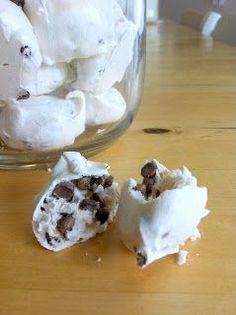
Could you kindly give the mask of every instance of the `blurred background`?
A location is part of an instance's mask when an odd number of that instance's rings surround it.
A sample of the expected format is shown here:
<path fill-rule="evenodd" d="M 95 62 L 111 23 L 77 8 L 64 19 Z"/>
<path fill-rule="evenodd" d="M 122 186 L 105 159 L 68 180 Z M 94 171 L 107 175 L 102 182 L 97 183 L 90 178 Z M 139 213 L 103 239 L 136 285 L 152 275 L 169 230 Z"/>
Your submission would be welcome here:
<path fill-rule="evenodd" d="M 149 22 L 152 22 L 160 18 L 166 17 L 180 22 L 181 17 L 186 10 L 190 9 L 195 10 L 203 14 L 209 11 L 216 11 L 222 13 L 230 13 L 236 14 L 236 0 L 147 0 L 148 5 L 147 16 Z"/>

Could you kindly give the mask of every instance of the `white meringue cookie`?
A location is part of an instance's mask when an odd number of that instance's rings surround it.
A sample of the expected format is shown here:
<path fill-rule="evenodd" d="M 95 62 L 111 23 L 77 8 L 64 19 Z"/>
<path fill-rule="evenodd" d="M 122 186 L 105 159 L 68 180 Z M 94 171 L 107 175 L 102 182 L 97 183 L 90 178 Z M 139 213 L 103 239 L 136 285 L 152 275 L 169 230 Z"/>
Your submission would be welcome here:
<path fill-rule="evenodd" d="M 37 40 L 35 36 L 31 25 L 21 8 L 9 0 L 0 0 L 0 41 L 1 45 L 0 54 L 0 79 L 1 83 L 0 88 L 0 100 L 7 102 L 16 98 L 25 91 L 22 91 L 21 80 L 22 74 L 28 71 L 32 71 L 40 67 L 42 60 Z"/>
<path fill-rule="evenodd" d="M 83 93 L 75 91 L 68 94 L 66 99 L 62 99 L 51 96 L 34 96 L 22 101 L 10 104 L 1 109 L 0 120 L 0 135 L 2 139 L 9 147 L 17 149 L 24 149 L 45 150 L 58 149 L 73 144 L 77 136 L 84 132 L 85 128 L 85 102 Z"/>
<path fill-rule="evenodd" d="M 36 96 L 46 94 L 48 94 L 52 92 L 62 85 L 72 81 L 74 77 L 69 65 L 66 63 L 62 63 L 51 66 L 42 65 L 40 68 L 30 72 L 24 72 L 21 78 L 21 86 L 31 94 L 31 95 Z"/>
<path fill-rule="evenodd" d="M 112 0 L 50 0 L 25 0 L 24 9 L 33 26 L 35 32 L 40 44 L 44 62 L 48 65 L 52 65 L 61 62 L 69 62 L 75 58 L 86 58 L 107 52 L 110 46 L 114 44 L 115 37 L 114 12 L 113 8 L 116 3 Z"/>
<path fill-rule="evenodd" d="M 126 71 L 133 57 L 133 51 L 134 43 L 137 33 L 136 26 L 132 23 L 127 21 L 124 23 L 120 23 L 119 31 L 120 37 L 118 37 L 118 42 L 107 54 L 103 54 L 95 57 L 84 59 L 78 59 L 73 62 L 73 66 L 75 67 L 77 74 L 77 79 L 72 85 L 73 88 L 82 90 L 97 94 L 103 93 L 105 91 L 111 88 L 116 82 L 120 82 L 123 78 Z"/>
<path fill-rule="evenodd" d="M 52 176 L 49 183 L 35 201 L 35 208 L 33 216 L 33 230 L 38 241 L 45 248 L 56 252 L 69 247 L 79 242 L 85 241 L 106 230 L 109 223 L 111 223 L 117 211 L 119 195 L 117 188 L 117 184 L 111 180 L 109 184 L 103 185 L 92 184 L 92 179 L 86 179 L 91 177 L 97 179 L 102 178 L 107 179 L 111 178 L 108 171 L 109 167 L 107 164 L 89 161 L 76 152 L 65 152 L 62 156 L 52 172 Z M 92 201 L 92 208 L 83 208 L 80 204 L 86 202 L 85 196 L 88 192 L 88 188 L 82 188 L 81 184 L 76 184 L 75 180 L 85 178 L 89 189 L 93 189 L 97 196 L 110 202 L 105 204 L 107 210 L 93 209 L 93 205 L 97 206 L 100 204 Z M 55 188 L 58 187 L 69 186 L 69 193 L 61 190 L 57 194 Z M 102 211 L 107 211 L 107 216 L 100 216 Z"/>
<path fill-rule="evenodd" d="M 126 110 L 126 103 L 123 97 L 119 91 L 114 88 L 112 88 L 105 93 L 98 95 L 94 95 L 90 93 L 85 93 L 86 107 L 86 124 L 92 126 L 98 125 L 115 122 L 119 120 L 124 114 Z"/>
<path fill-rule="evenodd" d="M 157 198 L 145 198 L 143 194 L 135 188 L 137 184 L 135 180 L 131 179 L 126 182 L 122 189 L 120 203 L 118 211 L 119 225 L 120 233 L 122 241 L 126 247 L 135 253 L 138 263 L 141 268 L 145 267 L 154 261 L 167 255 L 179 252 L 181 244 L 196 234 L 196 229 L 202 218 L 208 215 L 209 211 L 205 209 L 207 200 L 207 189 L 204 187 L 198 187 L 196 179 L 191 174 L 187 168 L 180 170 L 171 171 L 166 168 L 155 160 L 145 162 L 146 165 L 149 162 L 156 166 L 156 172 L 154 189 L 159 190 L 160 194 Z"/>

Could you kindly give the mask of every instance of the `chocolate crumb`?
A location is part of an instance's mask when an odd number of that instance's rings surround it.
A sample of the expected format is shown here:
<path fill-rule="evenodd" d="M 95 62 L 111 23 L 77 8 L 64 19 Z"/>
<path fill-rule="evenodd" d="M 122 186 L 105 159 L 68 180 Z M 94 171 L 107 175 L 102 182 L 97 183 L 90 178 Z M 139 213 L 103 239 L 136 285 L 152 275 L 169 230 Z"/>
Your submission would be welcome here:
<path fill-rule="evenodd" d="M 30 95 L 29 91 L 24 90 L 21 92 L 20 93 L 17 98 L 17 101 L 22 100 L 24 100 L 30 98 L 31 95 Z"/>
<path fill-rule="evenodd" d="M 40 209 L 43 213 L 44 212 L 46 211 L 44 207 L 40 207 Z"/>
<path fill-rule="evenodd" d="M 47 241 L 47 242 L 51 247 L 52 245 L 52 239 L 48 232 L 45 233 L 45 237 Z"/>
<path fill-rule="evenodd" d="M 69 182 L 65 182 L 63 183 L 57 184 L 52 193 L 53 196 L 58 199 L 62 198 L 66 200 L 67 202 L 71 202 L 73 198 L 74 194 L 74 187 L 73 183 Z"/>
<path fill-rule="evenodd" d="M 63 237 L 66 237 L 66 234 L 67 232 L 72 230 L 75 223 L 75 219 L 71 214 L 67 214 L 65 217 L 64 215 L 58 220 L 57 225 L 57 229 Z"/>
<path fill-rule="evenodd" d="M 47 204 L 48 202 L 46 198 L 45 198 L 43 202 L 43 203 Z"/>
<path fill-rule="evenodd" d="M 5 63 L 3 64 L 1 65 L 3 66 L 9 66 L 9 64 Z"/>
<path fill-rule="evenodd" d="M 30 46 L 22 46 L 20 50 L 20 52 L 22 55 L 23 53 L 25 57 L 28 58 L 31 56 L 32 56 L 32 52 L 30 48 L 28 47 Z"/>
<path fill-rule="evenodd" d="M 155 177 L 156 173 L 156 167 L 153 163 L 149 162 L 146 164 L 145 164 L 141 170 L 141 175 L 144 177 L 152 178 Z"/>
<path fill-rule="evenodd" d="M 139 267 L 142 267 L 146 265 L 147 261 L 147 257 L 142 254 L 143 253 L 138 252 L 136 255 L 137 263 Z"/>
<path fill-rule="evenodd" d="M 101 225 L 105 223 L 105 221 L 106 223 L 109 217 L 109 212 L 105 210 L 98 210 L 95 215 L 96 220 L 100 222 Z"/>
<path fill-rule="evenodd" d="M 83 210 L 96 211 L 99 207 L 99 203 L 94 200 L 84 199 L 80 202 L 79 207 L 79 208 Z"/>
<path fill-rule="evenodd" d="M 105 178 L 105 181 L 104 188 L 108 188 L 108 187 L 112 186 L 114 180 L 113 176 L 109 175 L 109 176 Z"/>
<path fill-rule="evenodd" d="M 90 188 L 91 186 L 91 176 L 84 176 L 78 179 L 74 180 L 73 181 L 73 182 L 78 189 L 82 190 L 86 190 Z"/>

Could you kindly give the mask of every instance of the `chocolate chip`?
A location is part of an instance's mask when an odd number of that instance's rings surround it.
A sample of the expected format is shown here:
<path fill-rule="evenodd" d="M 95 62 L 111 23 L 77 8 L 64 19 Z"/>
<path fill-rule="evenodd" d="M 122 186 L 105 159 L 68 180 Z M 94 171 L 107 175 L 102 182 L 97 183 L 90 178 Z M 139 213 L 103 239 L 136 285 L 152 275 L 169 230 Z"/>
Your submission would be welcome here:
<path fill-rule="evenodd" d="M 100 176 L 102 177 L 92 177 L 91 181 L 91 185 L 92 187 L 95 183 L 98 187 L 100 185 L 104 186 L 105 184 L 105 176 Z"/>
<path fill-rule="evenodd" d="M 92 190 L 88 190 L 85 195 L 85 198 L 88 199 L 95 199 L 93 198 L 94 192 Z"/>
<path fill-rule="evenodd" d="M 138 266 L 141 267 L 145 266 L 147 262 L 147 257 L 141 253 L 139 251 L 137 254 L 136 252 L 136 257 Z"/>
<path fill-rule="evenodd" d="M 49 245 L 52 246 L 52 239 L 48 232 L 46 232 L 45 235 L 45 237 Z"/>
<path fill-rule="evenodd" d="M 67 202 L 71 202 L 73 198 L 74 194 L 74 187 L 73 183 L 69 182 L 65 182 L 57 185 L 56 186 L 53 191 L 52 194 L 54 197 L 58 199 L 61 198 L 65 199 Z"/>
<path fill-rule="evenodd" d="M 99 39 L 98 42 L 100 45 L 104 45 L 105 43 L 103 39 Z"/>
<path fill-rule="evenodd" d="M 74 180 L 73 181 L 73 182 L 78 189 L 82 190 L 86 190 L 90 188 L 91 186 L 91 176 L 84 176 L 78 179 Z"/>
<path fill-rule="evenodd" d="M 160 196 L 160 192 L 157 188 L 153 187 L 152 188 L 151 194 L 150 192 L 149 195 L 152 195 L 152 198 L 155 199 L 159 197 Z"/>
<path fill-rule="evenodd" d="M 99 203 L 94 200 L 84 199 L 80 202 L 79 207 L 79 208 L 83 210 L 96 211 L 99 207 Z"/>
<path fill-rule="evenodd" d="M 132 188 L 136 191 L 137 191 L 141 192 L 145 197 L 146 193 L 146 186 L 143 184 L 137 184 L 136 187 Z"/>
<path fill-rule="evenodd" d="M 109 212 L 105 210 L 98 210 L 95 215 L 96 220 L 100 222 L 101 225 L 105 223 L 105 221 L 106 223 L 109 217 Z"/>
<path fill-rule="evenodd" d="M 32 56 L 32 52 L 30 48 L 28 47 L 30 46 L 22 46 L 20 50 L 20 52 L 22 55 L 23 53 L 25 57 L 28 58 L 31 56 Z"/>
<path fill-rule="evenodd" d="M 161 238 L 165 238 L 169 236 L 169 234 L 171 233 L 167 232 L 161 236 Z"/>
<path fill-rule="evenodd" d="M 25 0 L 19 0 L 17 3 L 17 5 L 23 8 L 25 4 Z"/>
<path fill-rule="evenodd" d="M 29 96 L 31 96 L 29 92 L 25 90 L 22 90 L 19 94 L 17 98 L 17 101 L 27 99 L 31 97 Z"/>
<path fill-rule="evenodd" d="M 150 162 L 146 164 L 146 166 L 145 164 L 141 170 L 141 175 L 144 177 L 152 178 L 155 177 L 156 173 L 156 166 L 152 163 Z"/>
<path fill-rule="evenodd" d="M 46 198 L 45 198 L 43 202 L 43 203 L 47 204 L 48 202 Z"/>
<path fill-rule="evenodd" d="M 47 241 L 47 243 L 51 246 L 53 246 L 52 241 L 57 241 L 55 242 L 60 243 L 60 239 L 59 238 L 50 236 L 48 232 L 46 234 L 45 232 L 45 237 Z"/>
<path fill-rule="evenodd" d="M 155 193 L 155 198 L 158 198 L 160 195 L 161 194 L 159 190 L 158 189 Z"/>
<path fill-rule="evenodd" d="M 44 207 L 40 207 L 40 209 L 43 213 L 44 212 L 46 211 Z"/>
<path fill-rule="evenodd" d="M 146 191 L 147 195 L 150 195 L 151 194 L 153 189 L 153 185 L 155 184 L 155 179 L 146 177 L 144 177 L 143 181 L 143 185 L 147 186 L 146 187 Z"/>
<path fill-rule="evenodd" d="M 152 187 L 155 183 L 155 179 L 153 178 L 144 177 L 143 182 L 144 185 L 148 187 Z"/>
<path fill-rule="evenodd" d="M 108 187 L 112 186 L 114 179 L 111 175 L 107 177 L 106 176 L 105 181 L 104 188 L 108 188 Z"/>
<path fill-rule="evenodd" d="M 63 237 L 66 237 L 66 234 L 67 232 L 72 230 L 74 226 L 75 222 L 75 218 L 70 214 L 67 214 L 65 217 L 64 215 L 58 220 L 57 225 L 57 229 Z"/>
<path fill-rule="evenodd" d="M 103 74 L 105 72 L 106 68 L 104 67 L 100 69 L 99 69 L 98 73 L 101 74 Z"/>
<path fill-rule="evenodd" d="M 100 208 L 108 210 L 111 210 L 113 208 L 114 202 L 112 197 L 108 195 L 103 195 L 103 196 L 96 193 L 94 193 L 92 197 L 92 199 L 99 203 Z"/>
<path fill-rule="evenodd" d="M 98 202 L 100 207 L 103 208 L 105 207 L 105 202 L 103 197 L 98 195 L 99 194 L 95 193 L 92 195 L 92 199 L 97 202 Z"/>

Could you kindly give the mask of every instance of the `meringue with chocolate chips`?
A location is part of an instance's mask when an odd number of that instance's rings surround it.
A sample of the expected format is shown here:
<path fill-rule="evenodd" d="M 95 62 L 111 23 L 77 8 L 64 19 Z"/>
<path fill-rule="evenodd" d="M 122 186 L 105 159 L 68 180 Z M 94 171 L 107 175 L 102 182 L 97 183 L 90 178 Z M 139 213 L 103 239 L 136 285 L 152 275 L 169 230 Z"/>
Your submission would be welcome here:
<path fill-rule="evenodd" d="M 64 152 L 53 171 L 49 183 L 38 196 L 35 202 L 35 208 L 33 216 L 33 230 L 36 237 L 40 244 L 46 249 L 57 252 L 78 243 L 83 242 L 93 237 L 97 234 L 105 231 L 113 220 L 117 212 L 119 196 L 117 184 L 109 172 L 109 166 L 104 163 L 89 161 L 77 152 Z"/>
<path fill-rule="evenodd" d="M 146 162 L 140 171 L 143 178 L 142 183 L 138 183 L 132 178 L 127 181 L 122 187 L 119 207 L 118 211 L 119 227 L 121 239 L 125 246 L 134 253 L 138 264 L 142 269 L 156 260 L 171 254 L 179 253 L 181 246 L 189 239 L 199 234 L 198 227 L 200 221 L 210 213 L 206 208 L 207 198 L 207 188 L 197 186 L 197 180 L 186 167 L 171 171 L 154 159 Z"/>

